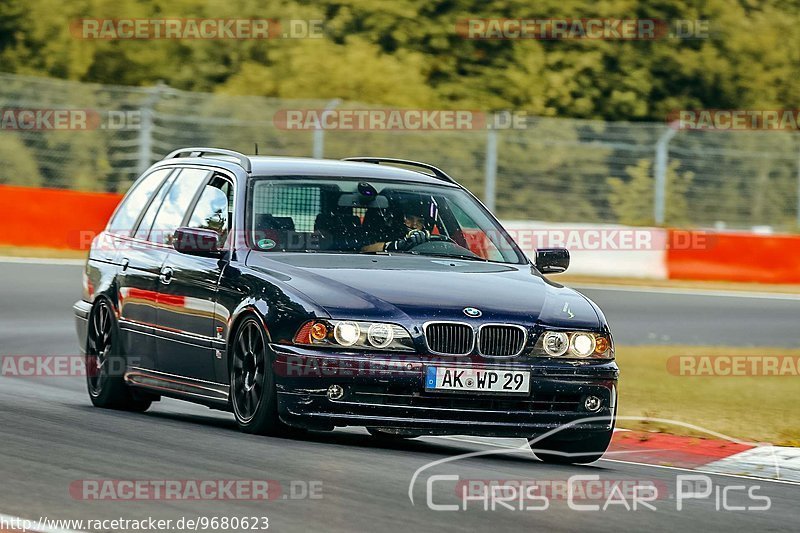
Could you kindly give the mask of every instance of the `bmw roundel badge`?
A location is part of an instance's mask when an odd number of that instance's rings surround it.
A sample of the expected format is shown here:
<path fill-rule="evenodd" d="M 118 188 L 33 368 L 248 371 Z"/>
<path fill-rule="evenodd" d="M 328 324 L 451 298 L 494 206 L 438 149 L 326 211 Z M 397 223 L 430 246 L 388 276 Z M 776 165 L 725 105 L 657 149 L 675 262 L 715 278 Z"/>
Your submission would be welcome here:
<path fill-rule="evenodd" d="M 467 307 L 463 309 L 463 311 L 465 315 L 471 318 L 477 318 L 481 316 L 482 316 L 482 312 L 478 309 L 473 307 Z"/>

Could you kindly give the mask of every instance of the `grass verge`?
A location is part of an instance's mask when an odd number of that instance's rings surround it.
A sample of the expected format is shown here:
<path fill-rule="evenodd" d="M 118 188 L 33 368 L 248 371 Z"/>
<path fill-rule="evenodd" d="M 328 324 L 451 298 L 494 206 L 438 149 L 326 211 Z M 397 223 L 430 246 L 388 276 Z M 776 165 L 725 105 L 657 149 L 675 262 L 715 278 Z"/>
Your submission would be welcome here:
<path fill-rule="evenodd" d="M 800 447 L 800 411 L 794 402 L 800 390 L 800 375 L 763 376 L 681 376 L 669 371 L 667 364 L 670 357 L 682 355 L 773 356 L 778 355 L 800 357 L 800 351 L 777 348 L 744 348 L 677 346 L 617 346 L 617 362 L 621 369 L 619 415 L 664 418 L 692 424 L 744 440 Z M 618 427 L 696 436 L 710 436 L 678 426 L 651 422 L 621 421 Z"/>

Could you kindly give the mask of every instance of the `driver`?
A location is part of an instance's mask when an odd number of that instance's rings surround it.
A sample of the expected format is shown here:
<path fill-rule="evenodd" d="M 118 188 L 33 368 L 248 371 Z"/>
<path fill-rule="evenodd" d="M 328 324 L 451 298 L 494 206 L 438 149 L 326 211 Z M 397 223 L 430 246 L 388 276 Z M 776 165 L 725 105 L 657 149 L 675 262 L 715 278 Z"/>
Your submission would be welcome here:
<path fill-rule="evenodd" d="M 407 251 L 413 248 L 431 240 L 430 225 L 429 220 L 436 219 L 430 212 L 436 208 L 434 204 L 418 199 L 416 200 L 402 200 L 396 204 L 398 218 L 402 217 L 402 222 L 392 224 L 387 230 L 386 240 L 365 246 L 362 251 L 366 252 L 387 251 Z"/>

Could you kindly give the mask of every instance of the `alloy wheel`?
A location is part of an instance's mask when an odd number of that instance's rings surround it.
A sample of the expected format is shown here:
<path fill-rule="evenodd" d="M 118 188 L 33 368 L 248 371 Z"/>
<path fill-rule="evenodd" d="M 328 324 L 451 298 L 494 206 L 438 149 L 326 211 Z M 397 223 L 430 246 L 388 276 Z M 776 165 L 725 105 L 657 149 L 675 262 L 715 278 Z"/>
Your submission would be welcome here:
<path fill-rule="evenodd" d="M 265 356 L 266 349 L 264 337 L 258 324 L 252 320 L 245 323 L 239 330 L 233 351 L 233 400 L 237 412 L 242 422 L 246 423 L 253 419 L 263 398 L 265 388 L 264 384 L 266 367 Z"/>
<path fill-rule="evenodd" d="M 92 318 L 88 334 L 88 343 L 86 361 L 86 369 L 89 393 L 95 397 L 99 396 L 108 380 L 109 360 L 113 353 L 112 325 L 111 309 L 104 301 L 98 304 Z"/>

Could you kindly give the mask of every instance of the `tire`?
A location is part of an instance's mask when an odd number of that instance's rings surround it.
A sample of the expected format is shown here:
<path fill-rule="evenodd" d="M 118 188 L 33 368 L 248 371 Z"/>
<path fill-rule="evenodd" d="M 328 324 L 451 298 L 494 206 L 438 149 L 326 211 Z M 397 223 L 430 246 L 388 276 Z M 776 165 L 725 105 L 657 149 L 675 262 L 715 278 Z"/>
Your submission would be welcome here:
<path fill-rule="evenodd" d="M 233 412 L 240 430 L 246 433 L 266 435 L 277 435 L 282 433 L 285 427 L 279 420 L 277 408 L 277 394 L 273 374 L 271 370 L 271 355 L 264 330 L 259 321 L 249 316 L 242 321 L 236 331 L 233 344 L 230 349 L 230 395 Z"/>
<path fill-rule="evenodd" d="M 101 299 L 93 306 L 88 323 L 86 355 L 86 370 L 87 388 L 92 404 L 97 407 L 139 412 L 144 412 L 151 406 L 151 400 L 136 397 L 133 391 L 124 382 L 124 372 L 126 368 L 126 359 L 120 348 L 118 327 L 112 305 L 106 299 Z"/>
<path fill-rule="evenodd" d="M 552 438 L 548 438 L 536 441 L 532 439 L 528 441 L 535 456 L 543 462 L 553 464 L 590 464 L 600 459 L 610 444 L 613 430 L 607 432 L 592 434 L 586 438 L 578 440 L 563 440 Z M 538 450 L 547 450 L 550 452 L 536 451 Z"/>
<path fill-rule="evenodd" d="M 379 441 L 390 442 L 396 442 L 404 440 L 408 440 L 413 439 L 419 437 L 419 435 L 409 434 L 398 434 L 386 431 L 379 428 L 367 427 L 367 431 L 369 432 L 372 437 Z"/>

